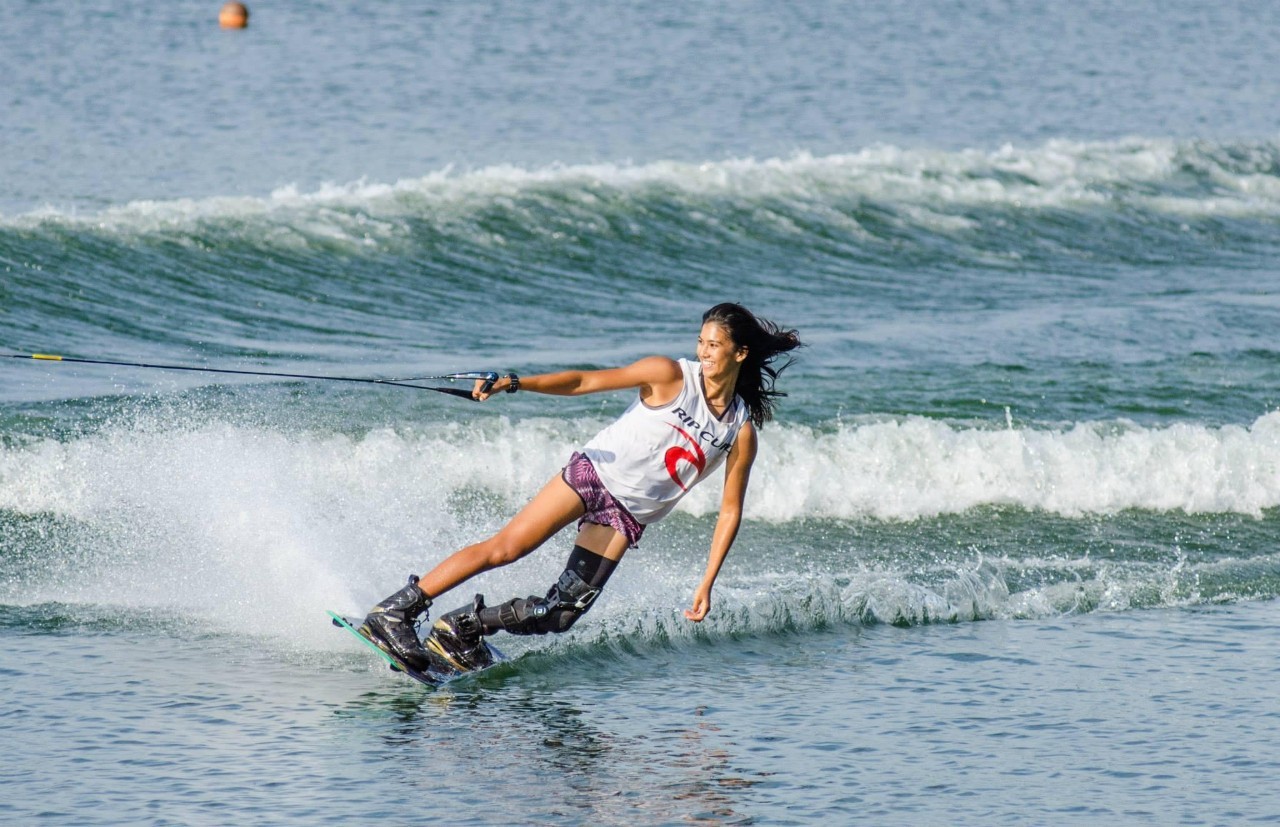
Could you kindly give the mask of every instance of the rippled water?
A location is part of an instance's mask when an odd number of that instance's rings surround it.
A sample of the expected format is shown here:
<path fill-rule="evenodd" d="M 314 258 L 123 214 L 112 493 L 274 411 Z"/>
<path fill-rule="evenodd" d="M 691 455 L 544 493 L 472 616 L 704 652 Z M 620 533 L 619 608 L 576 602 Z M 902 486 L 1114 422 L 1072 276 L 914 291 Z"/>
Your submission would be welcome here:
<path fill-rule="evenodd" d="M 15 822 L 258 824 L 380 820 L 469 824 L 804 823 L 959 821 L 1019 824 L 1077 822 L 1219 824 L 1269 820 L 1277 813 L 1274 687 L 1280 615 L 1270 602 L 1222 607 L 909 628 L 847 626 L 682 643 L 624 641 L 526 656 L 513 667 L 433 694 L 377 668 L 361 653 L 245 648 L 245 640 L 162 627 L 120 629 L 42 612 L 6 613 L 7 743 L 23 760 L 10 774 L 10 786 L 23 792 L 0 807 Z"/>

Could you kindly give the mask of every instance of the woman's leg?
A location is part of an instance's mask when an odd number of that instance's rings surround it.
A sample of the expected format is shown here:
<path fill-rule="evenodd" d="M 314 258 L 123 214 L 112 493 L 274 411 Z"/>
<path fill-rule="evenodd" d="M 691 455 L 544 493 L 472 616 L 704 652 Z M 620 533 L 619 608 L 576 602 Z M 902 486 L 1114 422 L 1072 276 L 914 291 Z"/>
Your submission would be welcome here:
<path fill-rule="evenodd" d="M 454 553 L 422 578 L 411 577 L 409 584 L 375 606 L 366 617 L 359 630 L 365 637 L 410 666 L 424 669 L 429 663 L 429 656 L 415 630 L 416 621 L 432 604 L 434 598 L 481 572 L 516 560 L 538 547 L 551 536 L 584 513 L 585 509 L 580 497 L 557 475 L 496 535 Z"/>
<path fill-rule="evenodd" d="M 626 537 L 612 527 L 593 523 L 585 523 L 579 531 L 575 544 L 615 562 L 619 561 L 629 547 Z"/>
<path fill-rule="evenodd" d="M 585 508 L 578 494 L 557 474 L 511 521 L 492 537 L 459 550 L 439 564 L 419 580 L 418 587 L 430 597 L 434 599 L 481 572 L 513 562 L 528 554 L 570 523 L 582 516 Z"/>
<path fill-rule="evenodd" d="M 591 606 L 629 546 L 626 537 L 611 527 L 588 523 L 581 529 L 564 571 L 544 597 L 516 598 L 496 607 L 486 607 L 482 596 L 478 594 L 472 603 L 445 614 L 438 619 L 424 645 L 461 671 L 483 668 L 491 663 L 490 651 L 483 645 L 483 636 L 501 630 L 516 634 L 538 634 L 567 631 Z"/>

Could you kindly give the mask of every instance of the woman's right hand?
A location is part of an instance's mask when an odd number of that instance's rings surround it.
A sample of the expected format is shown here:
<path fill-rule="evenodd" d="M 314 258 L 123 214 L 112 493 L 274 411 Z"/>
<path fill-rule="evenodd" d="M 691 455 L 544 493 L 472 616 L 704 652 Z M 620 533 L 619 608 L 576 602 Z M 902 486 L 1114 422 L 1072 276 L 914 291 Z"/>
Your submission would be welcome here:
<path fill-rule="evenodd" d="M 476 380 L 473 387 L 472 398 L 478 401 L 484 401 L 494 394 L 505 391 L 511 385 L 509 377 L 505 376 L 501 376 L 492 381 L 480 379 Z"/>

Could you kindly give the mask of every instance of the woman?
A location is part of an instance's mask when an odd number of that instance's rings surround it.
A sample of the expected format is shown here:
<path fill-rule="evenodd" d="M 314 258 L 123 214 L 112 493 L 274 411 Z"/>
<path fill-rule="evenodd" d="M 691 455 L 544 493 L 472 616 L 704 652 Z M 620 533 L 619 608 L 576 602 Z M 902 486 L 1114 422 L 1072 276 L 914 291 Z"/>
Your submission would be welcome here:
<path fill-rule="evenodd" d="M 487 665 L 489 656 L 483 637 L 501 629 L 518 635 L 565 631 L 590 607 L 627 549 L 637 545 L 646 526 L 664 517 L 688 490 L 726 463 L 724 491 L 705 573 L 694 592 L 692 605 L 683 616 L 700 623 L 711 609 L 711 589 L 737 533 L 757 442 L 756 429 L 772 418 L 776 377 L 787 364 L 771 366 L 777 356 L 801 346 L 797 333 L 759 319 L 739 305 L 724 302 L 704 313 L 695 362 L 652 355 L 622 368 L 594 371 L 566 371 L 521 378 L 511 374 L 486 388 L 478 383 L 473 396 L 482 401 L 497 392 L 530 391 L 555 395 L 575 395 L 636 388 L 639 396 L 620 418 L 597 435 L 496 535 L 459 551 L 373 608 L 359 630 L 366 638 L 414 668 L 425 669 L 431 651 L 463 671 Z M 415 633 L 415 623 L 441 595 L 481 572 L 519 560 L 576 519 L 579 531 L 566 568 L 544 598 L 518 598 L 496 607 L 485 607 L 483 597 L 436 620 L 425 646 Z"/>

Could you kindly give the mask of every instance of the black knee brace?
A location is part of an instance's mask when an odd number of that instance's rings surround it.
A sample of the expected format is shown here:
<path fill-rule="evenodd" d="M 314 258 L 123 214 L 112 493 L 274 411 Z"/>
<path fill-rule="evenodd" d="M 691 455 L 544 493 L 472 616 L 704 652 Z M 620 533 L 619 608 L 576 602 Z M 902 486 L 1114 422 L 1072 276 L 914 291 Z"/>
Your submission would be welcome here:
<path fill-rule="evenodd" d="M 535 596 L 514 599 L 499 606 L 480 609 L 479 617 L 485 636 L 500 629 L 509 633 L 522 635 L 566 632 L 591 606 L 616 566 L 616 562 L 581 547 L 575 545 L 565 569 L 543 599 Z"/>

